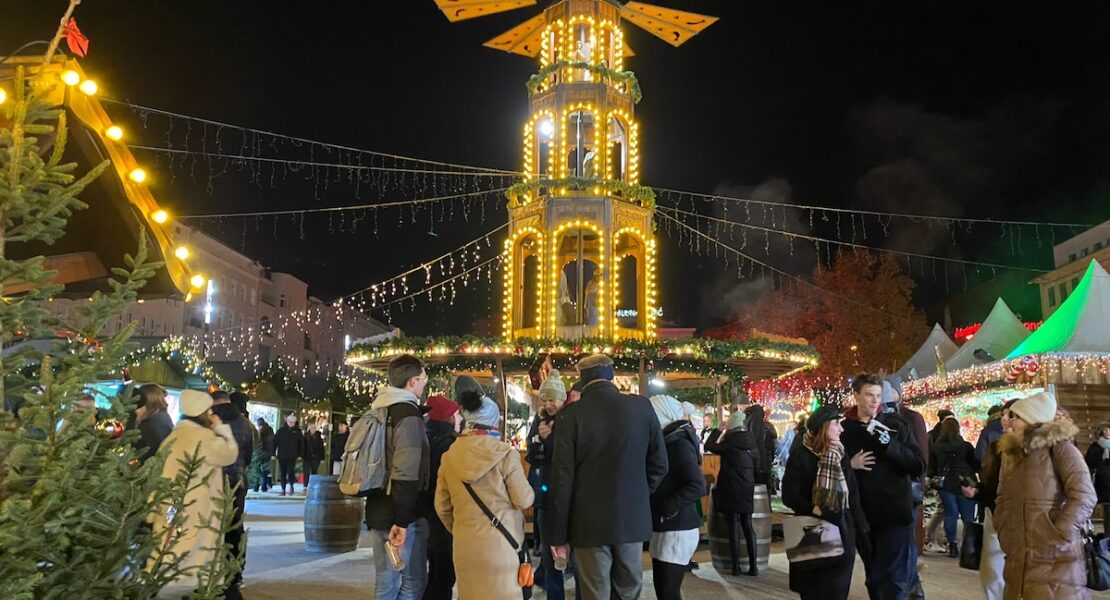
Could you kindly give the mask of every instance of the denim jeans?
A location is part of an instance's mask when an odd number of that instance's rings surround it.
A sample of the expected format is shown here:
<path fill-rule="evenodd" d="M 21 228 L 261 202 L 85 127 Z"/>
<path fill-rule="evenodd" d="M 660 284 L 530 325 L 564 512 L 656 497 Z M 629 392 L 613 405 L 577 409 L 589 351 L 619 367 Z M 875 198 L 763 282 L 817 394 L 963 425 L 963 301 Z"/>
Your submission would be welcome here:
<path fill-rule="evenodd" d="M 405 570 L 399 573 L 393 569 L 388 560 L 384 546 L 388 540 L 389 531 L 372 529 L 370 533 L 373 540 L 372 554 L 375 571 L 375 600 L 419 600 L 423 595 L 427 580 L 427 546 L 429 531 L 427 519 L 419 518 L 407 527 L 406 538 L 401 554 L 405 564 Z"/>
<path fill-rule="evenodd" d="M 975 502 L 959 493 L 945 491 L 941 491 L 940 496 L 944 506 L 944 530 L 949 543 L 957 543 L 957 520 L 962 520 L 965 525 L 975 522 Z"/>

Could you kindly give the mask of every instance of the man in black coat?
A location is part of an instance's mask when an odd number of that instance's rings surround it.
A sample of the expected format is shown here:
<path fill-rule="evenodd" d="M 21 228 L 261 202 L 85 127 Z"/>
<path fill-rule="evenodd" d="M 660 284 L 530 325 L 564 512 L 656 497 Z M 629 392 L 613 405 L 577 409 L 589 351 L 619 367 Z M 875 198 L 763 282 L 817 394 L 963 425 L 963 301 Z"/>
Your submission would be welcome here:
<path fill-rule="evenodd" d="M 296 478 L 295 469 L 297 460 L 305 456 L 306 445 L 304 436 L 297 423 L 296 413 L 290 413 L 286 416 L 285 424 L 280 427 L 275 435 L 274 442 L 274 448 L 279 465 L 282 497 L 286 495 L 285 486 L 289 485 L 289 493 L 293 494 L 295 490 L 295 482 Z"/>
<path fill-rule="evenodd" d="M 924 456 L 914 440 L 912 425 L 897 413 L 882 413 L 882 381 L 875 375 L 862 373 L 852 381 L 852 390 L 856 408 L 855 414 L 845 419 L 842 441 L 858 479 L 863 509 L 870 527 L 870 556 L 865 557 L 866 583 L 871 600 L 904 600 L 911 585 L 912 549 L 915 545 L 914 531 L 915 515 L 911 480 L 922 476 L 926 466 Z"/>
<path fill-rule="evenodd" d="M 577 556 L 578 580 L 584 600 L 607 599 L 613 595 L 621 600 L 639 599 L 642 586 L 642 548 L 652 535 L 650 497 L 667 473 L 668 461 L 659 423 L 647 398 L 621 393 L 613 383 L 614 365 L 608 356 L 597 354 L 585 358 L 577 365 L 584 388 L 581 399 L 564 407 L 556 416 L 555 429 L 558 433 L 553 452 L 547 513 L 543 525 L 543 535 L 558 557 L 566 556 L 572 545 Z"/>
<path fill-rule="evenodd" d="M 242 543 L 245 531 L 243 521 L 247 488 L 247 470 L 253 454 L 253 433 L 249 422 L 232 402 L 227 392 L 217 391 L 210 394 L 213 399 L 212 412 L 230 427 L 239 449 L 238 457 L 234 463 L 223 468 L 223 472 L 234 491 L 235 526 L 225 534 L 225 542 L 230 545 L 229 552 L 232 557 L 242 556 L 245 568 L 246 550 Z M 239 589 L 242 583 L 242 570 L 234 576 L 224 594 L 228 600 L 242 599 L 242 595 Z"/>

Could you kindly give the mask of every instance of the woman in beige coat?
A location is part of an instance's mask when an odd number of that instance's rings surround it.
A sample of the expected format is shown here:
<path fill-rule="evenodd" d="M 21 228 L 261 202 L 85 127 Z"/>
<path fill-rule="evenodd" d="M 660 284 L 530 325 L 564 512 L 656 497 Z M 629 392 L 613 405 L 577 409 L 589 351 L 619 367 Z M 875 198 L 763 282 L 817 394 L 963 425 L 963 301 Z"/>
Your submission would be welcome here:
<path fill-rule="evenodd" d="M 521 511 L 533 503 L 534 493 L 525 476 L 518 451 L 500 440 L 498 429 L 500 414 L 497 405 L 484 395 L 480 385 L 470 377 L 462 376 L 456 383 L 456 397 L 467 425 L 462 434 L 442 457 L 435 497 L 435 508 L 443 523 L 453 536 L 453 556 L 460 600 L 520 600 L 523 591 L 517 581 L 518 551 L 524 539 L 524 519 Z M 469 483 L 476 494 L 515 539 L 515 548 L 491 522 L 466 489 L 465 483 Z"/>
<path fill-rule="evenodd" d="M 994 519 L 1000 545 L 1006 557 L 1004 570 L 1005 600 L 1071 600 L 1088 599 L 1081 527 L 1091 515 L 1096 499 L 1089 472 L 1081 454 L 1072 441 L 1079 429 L 1067 418 L 1056 419 L 1056 403 L 1052 394 L 1040 393 L 1017 401 L 1011 408 L 1011 432 L 1000 438 L 999 447 L 1002 460 Z"/>
<path fill-rule="evenodd" d="M 170 435 L 163 441 L 162 446 L 169 448 L 162 472 L 162 477 L 173 480 L 183 469 L 182 461 L 193 456 L 202 459 L 199 470 L 193 476 L 189 483 L 191 490 L 186 494 L 184 507 L 178 515 L 163 507 L 154 513 L 153 529 L 158 539 L 169 540 L 174 533 L 168 530 L 182 522 L 181 536 L 166 549 L 171 553 L 184 556 L 181 564 L 182 576 L 161 592 L 160 597 L 180 597 L 198 587 L 198 574 L 215 559 L 215 551 L 223 542 L 219 534 L 220 522 L 217 501 L 224 493 L 227 484 L 221 468 L 234 463 L 238 456 L 238 447 L 229 425 L 223 423 L 210 411 L 213 401 L 209 394 L 193 390 L 184 390 L 180 397 L 182 417 Z"/>

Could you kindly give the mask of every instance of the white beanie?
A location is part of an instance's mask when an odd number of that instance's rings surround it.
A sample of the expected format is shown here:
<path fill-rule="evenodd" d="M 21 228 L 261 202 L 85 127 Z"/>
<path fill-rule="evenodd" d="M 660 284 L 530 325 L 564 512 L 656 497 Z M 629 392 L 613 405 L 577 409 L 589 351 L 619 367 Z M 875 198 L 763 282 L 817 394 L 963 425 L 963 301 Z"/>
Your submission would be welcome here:
<path fill-rule="evenodd" d="M 663 428 L 671 423 L 682 419 L 685 417 L 682 404 L 676 399 L 670 396 L 664 395 L 658 395 L 650 397 L 650 402 Z"/>
<path fill-rule="evenodd" d="M 209 394 L 200 391 L 187 389 L 181 392 L 179 396 L 181 411 L 184 416 L 191 417 L 196 417 L 201 415 L 213 405 L 213 399 Z"/>
<path fill-rule="evenodd" d="M 1010 411 L 1031 425 L 1051 422 L 1055 419 L 1057 408 L 1057 401 L 1051 393 L 1041 392 L 1018 400 L 1011 406 Z"/>

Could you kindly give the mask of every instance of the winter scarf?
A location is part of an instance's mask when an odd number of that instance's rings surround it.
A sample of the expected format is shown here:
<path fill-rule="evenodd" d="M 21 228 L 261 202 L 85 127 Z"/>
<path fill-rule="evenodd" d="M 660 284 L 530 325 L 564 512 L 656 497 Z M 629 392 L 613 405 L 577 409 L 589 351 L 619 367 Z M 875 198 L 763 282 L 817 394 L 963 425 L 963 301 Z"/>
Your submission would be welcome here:
<path fill-rule="evenodd" d="M 814 450 L 815 435 L 807 432 L 803 439 L 803 445 L 811 452 L 818 456 L 818 464 L 817 475 L 812 494 L 812 501 L 814 505 L 836 512 L 841 512 L 849 507 L 849 495 L 846 480 L 841 465 L 844 455 L 844 446 L 838 442 L 831 442 L 823 453 L 819 453 Z"/>
<path fill-rule="evenodd" d="M 1100 437 L 1097 442 L 1102 449 L 1102 460 L 1110 460 L 1110 439 Z"/>

